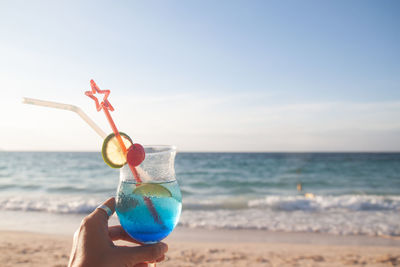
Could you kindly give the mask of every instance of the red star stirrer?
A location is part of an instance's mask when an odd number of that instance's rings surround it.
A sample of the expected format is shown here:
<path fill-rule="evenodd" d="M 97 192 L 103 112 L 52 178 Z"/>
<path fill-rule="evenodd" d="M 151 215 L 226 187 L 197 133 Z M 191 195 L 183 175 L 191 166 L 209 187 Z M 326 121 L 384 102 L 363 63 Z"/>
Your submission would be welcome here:
<path fill-rule="evenodd" d="M 120 146 L 125 156 L 127 155 L 127 150 L 125 145 L 113 120 L 109 111 L 114 111 L 114 109 L 110 103 L 107 99 L 110 93 L 110 90 L 101 90 L 92 79 L 90 82 L 92 90 L 90 91 L 86 91 L 84 94 L 91 98 L 95 101 L 97 111 L 103 110 L 117 139 Z M 150 198 L 144 195 L 144 200 L 154 219 L 158 223 L 162 225 L 163 224 Z M 128 159 L 128 165 L 132 172 L 134 177 L 139 185 L 142 181 L 137 172 L 135 168 L 131 163 L 130 165 Z M 100 104 L 96 96 L 93 95 L 97 93 L 100 94 L 104 94 L 103 100 Z"/>
<path fill-rule="evenodd" d="M 107 99 L 110 93 L 110 90 L 100 90 L 100 89 L 94 81 L 95 80 L 91 80 L 90 82 L 92 90 L 90 91 L 86 91 L 85 94 L 86 95 L 95 101 L 97 111 L 99 111 L 103 110 L 115 135 L 122 150 L 125 156 L 127 155 L 127 149 L 124 143 L 114 122 L 109 111 L 114 111 L 114 109 L 110 103 Z M 141 183 L 142 181 L 137 172 L 135 168 L 135 167 L 130 164 L 128 164 L 134 176 L 134 177 L 138 183 Z M 104 94 L 103 101 L 99 103 L 99 101 L 95 95 L 93 95 L 97 93 L 100 94 Z"/>

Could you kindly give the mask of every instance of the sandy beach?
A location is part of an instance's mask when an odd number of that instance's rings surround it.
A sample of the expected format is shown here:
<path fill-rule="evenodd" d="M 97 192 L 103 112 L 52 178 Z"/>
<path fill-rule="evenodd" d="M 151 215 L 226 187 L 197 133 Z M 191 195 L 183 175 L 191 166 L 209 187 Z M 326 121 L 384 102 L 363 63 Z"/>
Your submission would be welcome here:
<path fill-rule="evenodd" d="M 178 266 L 289 266 L 400 266 L 400 240 L 362 236 L 346 237 L 316 234 L 278 233 L 271 233 L 263 231 L 197 230 L 178 228 L 166 241 L 169 245 L 169 250 L 166 261 L 158 265 L 167 267 Z M 67 266 L 71 243 L 71 236 L 17 231 L 0 231 L 0 266 L 50 266 L 55 267 Z"/>

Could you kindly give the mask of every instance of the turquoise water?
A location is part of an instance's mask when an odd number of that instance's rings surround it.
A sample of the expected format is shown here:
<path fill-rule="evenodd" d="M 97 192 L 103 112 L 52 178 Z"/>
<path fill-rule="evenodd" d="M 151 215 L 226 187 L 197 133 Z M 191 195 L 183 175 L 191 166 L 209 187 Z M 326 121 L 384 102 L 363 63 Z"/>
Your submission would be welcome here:
<path fill-rule="evenodd" d="M 155 243 L 160 241 L 166 237 L 174 229 L 178 222 L 181 211 L 181 204 L 182 198 L 177 181 L 155 184 L 167 189 L 172 194 L 169 196 L 161 195 L 157 195 L 154 189 L 151 195 L 147 195 L 135 194 L 135 189 L 137 188 L 137 184 L 130 182 L 122 182 L 119 187 L 117 197 L 116 211 L 121 224 L 127 233 L 134 239 L 143 243 Z M 147 184 L 140 184 L 139 187 Z"/>
<path fill-rule="evenodd" d="M 175 162 L 176 176 L 182 192 L 182 212 L 179 224 L 187 227 L 245 229 L 264 229 L 272 231 L 323 232 L 344 235 L 385 235 L 400 236 L 400 157 L 400 153 L 178 153 Z M 115 195 L 119 181 L 119 171 L 108 167 L 104 163 L 100 153 L 72 152 L 0 152 L 0 210 L 25 210 L 49 213 L 74 213 L 87 214 L 106 198 Z M 300 193 L 295 189 L 298 183 L 302 184 L 303 189 Z M 305 197 L 305 193 L 312 193 L 312 198 Z"/>

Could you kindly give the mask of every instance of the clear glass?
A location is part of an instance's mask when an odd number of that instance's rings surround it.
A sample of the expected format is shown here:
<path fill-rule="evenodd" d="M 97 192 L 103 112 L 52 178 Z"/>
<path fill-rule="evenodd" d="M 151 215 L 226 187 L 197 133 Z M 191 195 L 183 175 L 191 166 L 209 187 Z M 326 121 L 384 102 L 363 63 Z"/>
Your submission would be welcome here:
<path fill-rule="evenodd" d="M 160 241 L 170 234 L 177 224 L 181 213 L 181 193 L 175 176 L 174 163 L 176 152 L 176 148 L 172 146 L 144 146 L 146 155 L 145 159 L 139 166 L 135 168 L 141 180 L 140 184 L 127 164 L 120 169 L 120 181 L 116 201 L 116 211 L 120 222 L 125 231 L 134 239 L 146 244 L 156 243 Z"/>

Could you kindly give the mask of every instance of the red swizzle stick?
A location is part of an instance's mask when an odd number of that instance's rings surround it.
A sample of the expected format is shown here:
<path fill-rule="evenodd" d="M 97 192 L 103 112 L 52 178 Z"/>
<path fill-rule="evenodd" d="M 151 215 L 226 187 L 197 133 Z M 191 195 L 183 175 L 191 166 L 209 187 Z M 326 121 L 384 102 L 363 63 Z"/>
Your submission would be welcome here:
<path fill-rule="evenodd" d="M 90 91 L 86 91 L 84 94 L 91 98 L 95 101 L 97 111 L 103 110 L 117 139 L 120 146 L 125 156 L 127 155 L 127 150 L 125 145 L 113 120 L 109 111 L 114 111 L 114 109 L 110 103 L 107 99 L 110 93 L 110 90 L 101 90 L 92 79 L 90 82 L 92 90 Z M 149 210 L 152 214 L 153 217 L 156 222 L 162 224 L 159 216 L 150 198 L 144 195 L 144 199 Z M 140 184 L 142 181 L 137 172 L 134 166 L 128 163 L 128 167 L 129 166 L 136 181 Z M 104 94 L 103 100 L 100 104 L 96 96 L 93 95 L 97 93 Z"/>
<path fill-rule="evenodd" d="M 90 91 L 86 91 L 85 94 L 86 95 L 91 98 L 95 101 L 97 111 L 103 110 L 115 135 L 122 150 L 126 157 L 127 151 L 126 147 L 113 120 L 109 111 L 109 110 L 114 111 L 114 109 L 110 103 L 107 99 L 110 93 L 110 90 L 100 90 L 100 89 L 92 79 L 91 82 L 90 80 L 92 90 Z M 141 183 L 142 182 L 135 168 L 129 164 L 128 165 L 132 172 L 137 183 Z M 98 100 L 94 95 L 95 93 L 104 94 L 104 96 L 103 100 L 100 104 Z"/>

